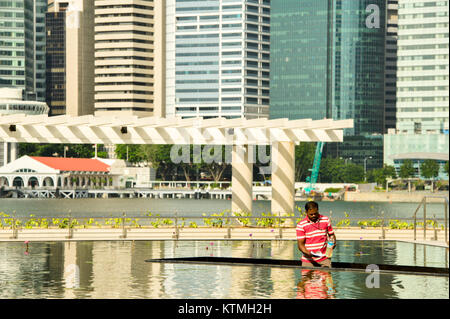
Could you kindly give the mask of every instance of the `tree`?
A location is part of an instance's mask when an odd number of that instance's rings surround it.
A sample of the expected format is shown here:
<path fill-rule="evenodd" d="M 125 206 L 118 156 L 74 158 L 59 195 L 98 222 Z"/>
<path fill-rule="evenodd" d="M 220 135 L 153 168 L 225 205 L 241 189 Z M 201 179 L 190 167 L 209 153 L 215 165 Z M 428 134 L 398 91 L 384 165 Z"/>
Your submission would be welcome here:
<path fill-rule="evenodd" d="M 434 179 L 439 176 L 439 170 L 440 168 L 438 162 L 434 160 L 428 159 L 422 163 L 420 167 L 421 175 L 427 179 L 431 179 L 431 190 L 433 193 L 434 189 Z"/>
<path fill-rule="evenodd" d="M 372 183 L 374 182 L 378 184 L 377 185 L 383 184 L 385 181 L 385 177 L 384 170 L 381 168 L 376 168 L 367 172 L 367 182 Z"/>
<path fill-rule="evenodd" d="M 439 165 L 436 160 L 427 159 L 421 164 L 420 168 L 421 174 L 424 178 L 429 179 L 433 179 L 439 176 Z"/>
<path fill-rule="evenodd" d="M 363 166 L 355 164 L 356 163 L 347 163 L 349 164 L 344 164 L 344 167 L 341 176 L 341 181 L 339 182 L 346 183 L 359 183 L 364 181 L 364 175 L 365 175 Z"/>
<path fill-rule="evenodd" d="M 385 165 L 381 168 L 374 169 L 368 172 L 367 177 L 368 182 L 375 182 L 379 185 L 385 185 L 386 183 L 387 178 L 396 178 L 397 176 L 395 169 L 395 167 L 387 165 Z"/>
<path fill-rule="evenodd" d="M 39 146 L 39 144 L 33 143 L 19 143 L 18 146 L 19 153 L 19 157 L 26 155 L 31 156 L 35 156 L 38 150 Z"/>
<path fill-rule="evenodd" d="M 167 180 L 170 175 L 173 171 L 176 165 L 172 161 L 170 156 L 172 145 L 166 145 L 146 144 L 144 145 L 140 145 L 138 155 L 145 161 L 151 163 L 152 168 L 154 168 L 164 181 Z"/>
<path fill-rule="evenodd" d="M 446 173 L 447 173 L 447 176 L 449 176 L 449 162 L 448 160 L 445 164 L 444 168 Z"/>
<path fill-rule="evenodd" d="M 394 166 L 388 165 L 385 164 L 383 167 L 384 175 L 393 179 L 397 178 L 397 175 L 396 170 Z"/>
<path fill-rule="evenodd" d="M 410 178 L 414 176 L 415 175 L 415 171 L 412 160 L 406 159 L 408 160 L 404 160 L 404 161 L 400 168 L 399 175 L 402 178 Z"/>
<path fill-rule="evenodd" d="M 92 144 L 47 144 L 25 143 L 19 143 L 19 156 L 25 156 L 23 155 L 34 156 L 42 156 L 51 157 L 56 156 L 53 154 L 58 154 L 57 157 L 64 157 L 64 147 L 68 146 L 68 150 L 66 152 L 66 157 L 81 158 L 91 158 L 95 156 L 95 150 Z M 98 157 L 107 158 L 107 153 L 102 151 L 97 153 Z M 98 149 L 101 149 L 103 145 L 98 144 Z"/>
<path fill-rule="evenodd" d="M 313 165 L 315 153 L 316 143 L 302 143 L 295 147 L 295 181 L 303 181 L 307 179 L 305 178 L 311 174 L 309 170 Z"/>
<path fill-rule="evenodd" d="M 221 178 L 223 174 L 226 169 L 230 164 L 225 161 L 226 158 L 231 158 L 231 154 L 226 155 L 225 153 L 227 150 L 230 151 L 228 147 L 228 150 L 225 146 L 221 146 L 221 150 L 220 154 L 222 155 L 220 161 L 218 158 L 214 160 L 209 163 L 205 162 L 203 157 L 202 155 L 201 167 L 209 172 L 213 178 L 214 182 L 220 181 Z M 210 151 L 214 149 L 216 148 L 212 148 Z M 215 154 L 213 155 L 217 155 L 219 154 Z"/>
<path fill-rule="evenodd" d="M 140 162 L 144 159 L 143 158 L 141 153 L 142 145 L 132 144 L 117 144 L 116 147 L 115 152 L 118 159 L 128 160 L 131 163 L 136 163 Z"/>

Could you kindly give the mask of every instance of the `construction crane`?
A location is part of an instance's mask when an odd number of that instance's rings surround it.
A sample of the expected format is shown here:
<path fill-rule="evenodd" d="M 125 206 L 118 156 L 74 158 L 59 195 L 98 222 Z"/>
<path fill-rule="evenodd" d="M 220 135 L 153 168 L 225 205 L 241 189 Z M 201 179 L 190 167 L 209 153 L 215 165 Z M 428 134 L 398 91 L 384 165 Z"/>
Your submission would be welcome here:
<path fill-rule="evenodd" d="M 318 142 L 316 148 L 314 160 L 313 164 L 313 168 L 308 170 L 311 172 L 311 176 L 308 176 L 305 181 L 310 183 L 309 187 L 305 188 L 305 193 L 309 194 L 312 190 L 315 190 L 315 185 L 317 181 L 320 167 L 320 163 L 321 161 L 324 142 Z"/>

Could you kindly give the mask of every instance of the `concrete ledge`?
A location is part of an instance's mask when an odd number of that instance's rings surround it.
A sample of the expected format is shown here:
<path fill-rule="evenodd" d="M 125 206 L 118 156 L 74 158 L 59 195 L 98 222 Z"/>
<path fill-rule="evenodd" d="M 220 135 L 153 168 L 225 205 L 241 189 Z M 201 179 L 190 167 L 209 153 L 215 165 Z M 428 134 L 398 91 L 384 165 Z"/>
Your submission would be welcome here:
<path fill-rule="evenodd" d="M 60 241 L 123 240 L 291 240 L 296 241 L 296 233 L 295 228 L 260 228 L 244 227 L 222 228 L 212 228 L 206 227 L 188 228 L 160 227 L 158 228 L 106 228 L 87 228 L 61 229 L 19 229 L 14 232 L 12 229 L 0 229 L 0 241 Z M 445 235 L 443 230 L 427 229 L 425 240 L 423 236 L 423 229 L 416 229 L 416 238 L 414 242 L 414 230 L 406 229 L 392 229 L 347 227 L 334 229 L 338 240 L 394 240 L 449 247 L 445 242 Z"/>
<path fill-rule="evenodd" d="M 434 193 L 428 192 L 413 192 L 409 193 L 403 192 L 369 192 L 365 193 L 361 192 L 345 192 L 344 197 L 344 201 L 365 202 L 398 202 L 419 203 L 422 201 L 424 196 L 430 196 L 443 195 L 448 196 L 448 192 L 438 192 Z M 426 199 L 428 203 L 444 203 L 444 198 L 439 198 L 431 197 Z"/>

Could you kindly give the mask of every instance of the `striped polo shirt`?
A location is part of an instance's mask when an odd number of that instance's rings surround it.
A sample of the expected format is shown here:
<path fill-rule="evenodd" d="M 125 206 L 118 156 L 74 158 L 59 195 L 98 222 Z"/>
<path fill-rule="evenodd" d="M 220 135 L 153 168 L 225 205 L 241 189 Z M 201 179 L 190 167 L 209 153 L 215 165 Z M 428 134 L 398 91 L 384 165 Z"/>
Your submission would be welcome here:
<path fill-rule="evenodd" d="M 326 249 L 327 234 L 331 235 L 334 234 L 331 224 L 330 220 L 327 216 L 319 215 L 318 220 L 314 223 L 312 222 L 306 217 L 298 223 L 296 229 L 297 239 L 306 239 L 305 244 L 306 249 L 312 252 L 320 252 L 325 255 Z M 322 257 L 313 257 L 312 260 L 318 262 L 319 262 L 324 260 L 328 258 L 324 256 Z M 307 261 L 311 262 L 311 259 L 304 256 L 303 255 L 301 261 Z"/>

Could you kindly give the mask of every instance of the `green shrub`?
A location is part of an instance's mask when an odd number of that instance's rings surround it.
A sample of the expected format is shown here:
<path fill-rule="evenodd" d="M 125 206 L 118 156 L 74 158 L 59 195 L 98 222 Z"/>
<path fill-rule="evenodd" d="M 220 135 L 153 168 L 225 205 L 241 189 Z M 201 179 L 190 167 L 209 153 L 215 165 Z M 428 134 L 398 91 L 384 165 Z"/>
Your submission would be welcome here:
<path fill-rule="evenodd" d="M 340 188 L 328 188 L 324 190 L 324 193 L 336 193 L 340 191 L 342 189 Z"/>

